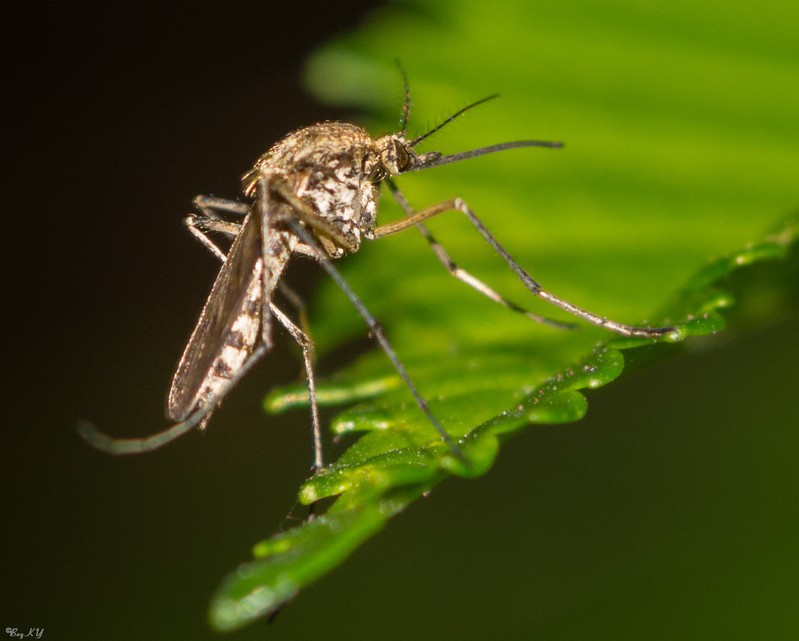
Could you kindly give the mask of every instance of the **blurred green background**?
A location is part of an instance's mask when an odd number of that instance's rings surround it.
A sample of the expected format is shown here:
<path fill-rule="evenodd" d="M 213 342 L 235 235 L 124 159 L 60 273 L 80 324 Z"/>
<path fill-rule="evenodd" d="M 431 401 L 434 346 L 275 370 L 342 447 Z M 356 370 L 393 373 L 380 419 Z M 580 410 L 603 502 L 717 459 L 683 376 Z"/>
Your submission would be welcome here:
<path fill-rule="evenodd" d="M 15 64 L 7 138 L 10 172 L 7 361 L 14 380 L 7 390 L 3 476 L 3 628 L 45 627 L 45 638 L 212 638 L 204 619 L 209 597 L 225 574 L 249 556 L 249 546 L 281 525 L 312 459 L 305 413 L 265 418 L 259 407 L 265 389 L 295 379 L 301 363 L 285 344 L 230 397 L 204 437 L 193 436 L 148 457 L 118 461 L 88 450 L 73 435 L 73 418 L 87 415 L 118 435 L 158 430 L 165 386 L 217 266 L 178 224 L 197 192 L 234 196 L 238 177 L 265 148 L 286 131 L 324 118 L 356 119 L 354 111 L 315 104 L 299 87 L 305 56 L 337 33 L 352 30 L 377 3 L 307 3 L 300 7 L 178 7 L 32 8 L 10 35 Z M 343 567 L 298 597 L 269 628 L 262 622 L 237 634 L 238 638 L 483 638 L 497 636 L 556 639 L 794 639 L 799 629 L 799 524 L 794 370 L 799 356 L 795 282 L 792 306 L 767 309 L 697 350 L 591 394 L 589 416 L 577 425 L 532 428 L 506 446 L 491 474 L 475 482 L 449 481 L 367 544 Z M 384 52 L 370 60 L 356 54 L 310 73 L 312 84 L 343 104 L 360 83 L 362 104 L 376 104 L 387 129 L 401 97 L 391 60 L 398 56 L 410 72 L 420 127 L 466 102 L 498 90 L 504 97 L 436 139 L 447 151 L 519 137 L 563 138 L 570 146 L 561 153 L 533 155 L 511 170 L 535 192 L 535 275 L 575 300 L 634 316 L 649 313 L 662 297 L 645 286 L 663 263 L 652 235 L 679 236 L 684 263 L 667 262 L 665 275 L 683 281 L 703 258 L 741 247 L 797 205 L 799 48 L 795 44 L 796 7 L 788 3 L 622 3 L 469 4 L 452 25 L 436 4 L 374 21 L 351 45 L 366 51 L 374 38 Z M 598 295 L 592 281 L 604 257 L 631 247 L 651 260 L 617 274 L 619 286 Z M 464 174 L 408 176 L 408 194 L 422 203 L 463 191 Z M 625 223 L 580 247 L 566 242 L 566 226 L 616 215 Z M 493 223 L 507 193 L 500 189 L 475 205 Z M 322 315 L 311 319 L 324 341 L 350 331 Z M 289 275 L 306 296 L 314 286 L 315 270 L 300 265 Z M 365 253 L 347 271 L 355 283 L 374 255 Z M 478 176 L 508 166 L 492 162 L 462 167 Z M 456 252 L 462 239 L 457 225 L 444 224 Z M 527 34 L 523 41 L 502 37 L 510 26 Z M 315 311 L 339 304 L 325 293 Z M 628 226 L 630 211 L 641 212 L 637 228 Z"/>
<path fill-rule="evenodd" d="M 449 153 L 504 141 L 533 138 L 565 141 L 564 150 L 517 150 L 398 178 L 398 183 L 418 208 L 456 194 L 464 197 L 516 259 L 546 287 L 591 310 L 632 323 L 651 317 L 708 259 L 739 250 L 796 207 L 796 173 L 799 163 L 797 66 L 799 49 L 794 43 L 794 25 L 783 19 L 788 7 L 671 3 L 666 7 L 622 0 L 595 3 L 505 2 L 497 6 L 474 0 L 396 3 L 313 57 L 307 77 L 317 93 L 333 103 L 364 105 L 377 114 L 374 129 L 384 131 L 397 128 L 399 91 L 395 59 L 408 70 L 413 101 L 410 134 L 422 133 L 465 104 L 499 91 L 501 99 L 482 105 L 420 145 L 419 151 L 437 150 Z M 432 341 L 525 342 L 543 335 L 541 350 L 554 340 L 549 332 L 531 332 L 529 325 L 448 281 L 417 236 L 407 234 L 369 245 L 341 267 L 402 345 L 421 351 Z M 450 213 L 428 223 L 456 260 L 499 290 L 530 306 L 530 297 L 460 215 Z M 317 337 L 321 342 L 354 314 L 330 284 L 320 312 L 326 320 Z M 398 215 L 390 197 L 381 204 L 385 216 Z M 551 307 L 537 306 L 537 312 L 557 314 Z"/>

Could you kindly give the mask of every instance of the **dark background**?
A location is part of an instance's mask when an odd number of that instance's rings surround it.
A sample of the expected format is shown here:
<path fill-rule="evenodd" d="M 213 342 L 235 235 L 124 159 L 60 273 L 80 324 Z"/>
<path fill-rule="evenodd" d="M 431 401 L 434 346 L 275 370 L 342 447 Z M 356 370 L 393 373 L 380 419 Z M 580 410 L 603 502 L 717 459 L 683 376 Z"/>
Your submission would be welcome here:
<path fill-rule="evenodd" d="M 286 343 L 236 389 L 203 436 L 193 435 L 149 456 L 117 460 L 91 451 L 74 434 L 75 419 L 86 416 L 118 435 L 146 434 L 165 427 L 162 407 L 169 378 L 219 265 L 180 225 L 196 193 L 236 196 L 239 177 L 259 154 L 286 132 L 311 122 L 355 116 L 316 103 L 301 88 L 302 60 L 334 34 L 354 28 L 374 1 L 203 6 L 91 5 L 34 9 L 6 24 L 5 138 L 5 353 L 8 373 L 2 434 L 3 586 L 0 629 L 44 627 L 46 639 L 102 639 L 211 638 L 204 617 L 210 595 L 225 574 L 249 557 L 250 545 L 279 528 L 312 461 L 308 419 L 303 411 L 268 419 L 259 408 L 264 389 L 295 379 L 301 363 Z M 348 564 L 299 597 L 270 627 L 257 623 L 238 638 L 308 638 L 312 633 L 332 638 L 486 638 L 491 630 L 560 639 L 584 627 L 608 631 L 608 638 L 696 638 L 698 621 L 727 638 L 749 638 L 729 610 L 761 600 L 751 619 L 764 638 L 781 638 L 797 591 L 795 547 L 786 543 L 784 562 L 772 565 L 748 557 L 728 581 L 714 584 L 738 549 L 768 548 L 797 535 L 795 464 L 799 447 L 794 427 L 770 418 L 792 414 L 782 379 L 799 358 L 796 323 L 784 323 L 707 353 L 643 373 L 591 396 L 590 418 L 576 425 L 531 430 L 508 447 L 490 476 L 475 483 L 452 481 L 396 521 Z M 644 634 L 625 623 L 624 604 L 636 612 L 649 608 L 653 629 Z M 626 573 L 638 601 L 603 590 L 609 571 L 608 585 Z M 293 285 L 307 293 L 316 277 L 312 268 L 292 272 Z M 748 364 L 734 380 L 724 376 L 743 361 Z M 652 547 L 630 551 L 630 543 L 644 540 Z"/>
<path fill-rule="evenodd" d="M 45 638 L 196 638 L 206 635 L 205 611 L 211 593 L 223 576 L 248 556 L 251 545 L 280 526 L 312 461 L 308 416 L 299 411 L 270 424 L 259 407 L 265 388 L 296 379 L 302 366 L 290 346 L 282 344 L 253 381 L 245 381 L 206 438 L 194 435 L 184 448 L 169 448 L 150 457 L 120 460 L 90 450 L 75 436 L 75 420 L 85 416 L 115 435 L 147 434 L 167 426 L 162 406 L 172 372 L 218 268 L 216 260 L 187 234 L 181 222 L 199 192 L 236 198 L 241 174 L 275 141 L 290 130 L 325 119 L 352 118 L 352 114 L 318 104 L 301 87 L 303 60 L 314 48 L 356 25 L 376 0 L 342 2 L 181 4 L 111 3 L 36 5 L 5 25 L 4 139 L 5 171 L 5 360 L 11 380 L 5 387 L 2 482 L 3 559 L 0 627 L 45 627 Z M 307 267 L 292 274 L 296 289 L 307 292 L 316 273 Z M 221 540 L 230 541 L 229 553 L 217 554 Z M 226 449 L 217 437 L 239 445 Z M 236 434 L 235 424 L 254 429 Z M 222 507 L 211 519 L 210 504 Z"/>

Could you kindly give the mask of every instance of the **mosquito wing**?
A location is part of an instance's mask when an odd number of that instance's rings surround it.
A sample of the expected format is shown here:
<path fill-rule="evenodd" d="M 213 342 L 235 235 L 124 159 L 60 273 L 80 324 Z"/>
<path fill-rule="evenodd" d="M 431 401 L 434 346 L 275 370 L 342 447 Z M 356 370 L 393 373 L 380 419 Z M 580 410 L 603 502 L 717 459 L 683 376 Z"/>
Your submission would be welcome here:
<path fill-rule="evenodd" d="M 251 212 L 246 218 L 230 249 L 226 259 L 216 279 L 193 332 L 177 367 L 167 399 L 167 416 L 174 421 L 183 421 L 204 399 L 207 403 L 212 392 L 214 378 L 229 378 L 223 353 L 226 348 L 238 350 L 238 360 L 244 359 L 251 354 L 259 335 L 263 299 L 258 216 Z"/>

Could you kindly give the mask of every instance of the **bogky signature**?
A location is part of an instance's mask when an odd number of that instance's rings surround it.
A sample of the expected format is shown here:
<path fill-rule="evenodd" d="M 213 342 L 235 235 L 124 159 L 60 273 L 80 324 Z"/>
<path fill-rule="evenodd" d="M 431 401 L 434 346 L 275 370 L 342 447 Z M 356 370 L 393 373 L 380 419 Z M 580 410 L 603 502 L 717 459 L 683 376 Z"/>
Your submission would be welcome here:
<path fill-rule="evenodd" d="M 44 628 L 28 628 L 27 631 L 16 628 L 8 627 L 4 630 L 8 636 L 19 639 L 30 638 L 40 639 L 43 636 Z"/>

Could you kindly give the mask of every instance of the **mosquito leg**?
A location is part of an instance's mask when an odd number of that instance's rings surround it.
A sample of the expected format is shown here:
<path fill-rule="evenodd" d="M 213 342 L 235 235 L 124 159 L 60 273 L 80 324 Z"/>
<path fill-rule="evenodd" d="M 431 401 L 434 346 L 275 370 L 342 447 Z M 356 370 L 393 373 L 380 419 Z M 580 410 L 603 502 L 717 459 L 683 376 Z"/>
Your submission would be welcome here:
<path fill-rule="evenodd" d="M 315 363 L 315 357 L 314 344 L 310 337 L 311 336 L 309 319 L 305 302 L 294 290 L 281 280 L 278 284 L 278 288 L 297 312 L 299 319 L 299 324 L 302 331 L 309 340 L 309 346 L 311 350 L 311 361 Z"/>
<path fill-rule="evenodd" d="M 238 216 L 245 216 L 250 210 L 250 205 L 233 200 L 226 199 L 205 195 L 200 195 L 194 198 L 193 203 L 196 209 L 200 211 L 205 218 L 219 219 L 217 212 Z"/>
<path fill-rule="evenodd" d="M 449 211 L 458 211 L 463 213 L 484 239 L 503 259 L 531 293 L 568 312 L 588 322 L 626 336 L 653 338 L 661 337 L 674 331 L 673 327 L 648 328 L 631 326 L 617 322 L 587 311 L 547 291 L 524 270 L 498 242 L 464 201 L 458 197 L 433 205 L 413 214 L 407 219 L 379 227 L 374 232 L 376 238 L 399 232 L 441 213 Z"/>
<path fill-rule="evenodd" d="M 369 328 L 372 335 L 391 361 L 399 375 L 413 396 L 416 403 L 453 453 L 459 460 L 468 465 L 463 453 L 432 412 L 427 402 L 421 395 L 387 339 L 380 325 L 332 263 L 332 261 L 300 222 L 296 220 L 288 220 L 287 224 L 302 242 L 308 247 L 313 248 L 316 254 L 316 259 L 353 305 L 364 320 Z"/>
<path fill-rule="evenodd" d="M 226 254 L 209 238 L 208 232 L 216 232 L 235 237 L 241 228 L 240 224 L 228 222 L 214 218 L 204 218 L 193 214 L 184 218 L 184 222 L 189 232 L 207 248 L 212 253 L 224 262 L 226 258 Z"/>
<path fill-rule="evenodd" d="M 313 368 L 314 348 L 313 342 L 305 332 L 298 327 L 274 304 L 270 304 L 270 309 L 275 318 L 282 324 L 295 340 L 302 350 L 307 380 L 312 421 L 314 450 L 314 472 L 322 469 L 324 465 L 323 456 L 321 425 L 319 416 L 314 372 Z"/>
<path fill-rule="evenodd" d="M 280 256 L 272 253 L 275 230 L 273 220 L 279 213 L 279 206 L 275 206 L 270 192 L 271 184 L 271 179 L 263 176 L 259 179 L 255 205 L 253 213 L 257 215 L 260 228 L 260 256 L 262 292 L 264 292 L 262 304 L 261 334 L 263 344 L 271 344 L 272 316 L 270 312 L 272 292 L 273 292 L 272 273 L 280 274 L 291 254 L 291 248 L 284 244 L 282 248 L 284 255 Z"/>
<path fill-rule="evenodd" d="M 172 426 L 163 431 L 144 438 L 114 438 L 100 431 L 91 423 L 87 421 L 80 421 L 78 425 L 78 433 L 88 444 L 97 449 L 115 455 L 139 454 L 157 449 L 181 436 L 195 427 L 199 427 L 210 415 L 211 409 L 202 413 L 198 412 L 188 419 Z"/>
<path fill-rule="evenodd" d="M 219 213 L 240 216 L 245 216 L 251 209 L 250 205 L 236 201 L 205 195 L 199 195 L 193 200 L 193 204 L 200 214 L 190 214 L 183 221 L 189 232 L 205 246 L 212 253 L 224 262 L 226 255 L 208 236 L 208 232 L 218 233 L 233 238 L 237 235 L 241 228 L 241 223 L 228 222 L 220 218 Z"/>
<path fill-rule="evenodd" d="M 176 439 L 195 427 L 200 428 L 207 422 L 211 414 L 221 401 L 241 379 L 268 351 L 268 347 L 264 345 L 259 345 L 232 378 L 219 388 L 216 395 L 201 407 L 197 409 L 184 420 L 160 432 L 144 438 L 114 438 L 100 431 L 91 423 L 87 421 L 81 421 L 78 426 L 78 433 L 88 444 L 99 450 L 116 455 L 140 454 L 157 449 Z"/>
<path fill-rule="evenodd" d="M 268 180 L 262 178 L 262 184 L 266 185 L 261 191 L 271 191 L 287 203 L 291 210 L 291 220 L 298 219 L 329 240 L 351 253 L 358 250 L 359 244 L 350 235 L 343 233 L 338 225 L 319 216 L 308 203 L 298 197 L 288 183 L 283 178 L 272 178 Z M 309 255 L 313 253 L 313 249 L 304 248 L 303 254 Z M 314 240 L 314 245 L 318 247 L 319 243 Z"/>
<path fill-rule="evenodd" d="M 576 324 L 559 321 L 532 312 L 507 299 L 485 283 L 457 265 L 443 246 L 435 238 L 423 224 L 417 223 L 416 227 L 428 243 L 436 256 L 448 272 L 452 276 L 471 287 L 491 300 L 536 322 L 561 329 L 576 329 Z M 414 216 L 415 212 L 405 197 L 391 179 L 386 181 L 393 196 L 403 209 L 409 218 Z"/>
<path fill-rule="evenodd" d="M 312 417 L 314 439 L 315 459 L 314 467 L 316 471 L 323 467 L 321 425 L 318 413 L 318 404 L 316 395 L 315 378 L 313 367 L 316 361 L 315 345 L 311 337 L 310 327 L 305 300 L 282 280 L 278 284 L 278 288 L 298 314 L 300 327 L 298 328 L 276 307 L 272 305 L 272 310 L 278 320 L 289 332 L 302 349 L 305 369 L 307 378 Z"/>

